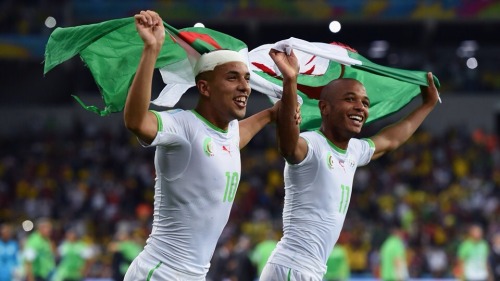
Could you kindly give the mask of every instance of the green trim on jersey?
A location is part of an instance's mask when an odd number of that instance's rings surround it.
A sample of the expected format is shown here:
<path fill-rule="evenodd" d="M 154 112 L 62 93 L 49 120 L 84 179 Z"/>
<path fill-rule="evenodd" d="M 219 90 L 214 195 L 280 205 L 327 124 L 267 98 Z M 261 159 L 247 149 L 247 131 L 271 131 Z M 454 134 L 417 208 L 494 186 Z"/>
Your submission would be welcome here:
<path fill-rule="evenodd" d="M 149 271 L 147 277 L 146 281 L 150 281 L 155 270 L 159 268 L 161 266 L 162 262 L 159 262 L 154 268 Z"/>
<path fill-rule="evenodd" d="M 291 270 L 293 269 L 289 269 L 287 277 L 287 281 L 291 281 Z"/>
<path fill-rule="evenodd" d="M 228 132 L 228 130 L 224 130 L 220 128 L 217 127 L 213 124 L 198 113 L 193 109 L 191 110 L 190 111 L 202 121 L 206 124 L 211 128 L 219 132 L 226 133 Z"/>
<path fill-rule="evenodd" d="M 342 149 L 338 147 L 334 144 L 327 138 L 324 135 L 320 130 L 315 130 L 315 132 L 316 132 L 325 138 L 330 146 L 336 151 L 339 153 L 344 154 L 346 154 L 347 150 Z"/>
<path fill-rule="evenodd" d="M 375 144 L 374 143 L 371 139 L 367 138 L 363 138 L 362 140 L 364 140 L 368 142 L 370 147 L 373 148 L 375 148 Z"/>
<path fill-rule="evenodd" d="M 150 112 L 152 112 L 156 117 L 158 121 L 157 129 L 159 133 L 160 132 L 164 129 L 163 128 L 162 120 L 158 112 L 153 110 L 150 110 Z"/>

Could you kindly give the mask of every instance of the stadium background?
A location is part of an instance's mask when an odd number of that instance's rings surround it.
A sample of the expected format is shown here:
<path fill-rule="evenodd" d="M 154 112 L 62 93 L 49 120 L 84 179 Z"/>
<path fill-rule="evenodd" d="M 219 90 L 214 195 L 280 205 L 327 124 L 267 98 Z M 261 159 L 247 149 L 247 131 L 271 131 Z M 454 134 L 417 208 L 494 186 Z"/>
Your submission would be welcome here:
<path fill-rule="evenodd" d="M 387 234 L 388 224 L 396 218 L 402 222 L 407 232 L 410 271 L 413 278 L 432 278 L 432 259 L 435 253 L 445 253 L 446 269 L 440 277 L 451 279 L 457 244 L 463 239 L 467 223 L 479 223 L 484 227 L 486 239 L 500 230 L 500 154 L 497 138 L 500 133 L 500 75 L 500 1 L 488 0 L 469 1 L 395 0 L 313 0 L 239 0 L 104 1 L 92 0 L 5 0 L 0 3 L 0 173 L 0 221 L 14 224 L 20 242 L 29 234 L 20 226 L 23 221 L 34 221 L 40 217 L 51 217 L 55 224 L 53 240 L 60 243 L 67 228 L 76 228 L 95 249 L 95 261 L 89 278 L 109 278 L 111 263 L 109 245 L 124 231 L 129 231 L 143 243 L 148 232 L 153 188 L 153 149 L 142 149 L 124 128 L 121 114 L 99 117 L 79 107 L 70 95 L 77 94 L 86 102 L 99 104 L 100 96 L 90 74 L 76 57 L 43 76 L 43 48 L 52 29 L 46 17 L 53 16 L 58 27 L 71 26 L 130 16 L 142 9 L 153 9 L 159 12 L 165 21 L 177 28 L 187 27 L 201 21 L 207 27 L 235 36 L 248 44 L 249 49 L 293 36 L 310 41 L 346 43 L 376 63 L 400 68 L 432 71 L 441 81 L 442 102 L 405 146 L 359 170 L 355 179 L 355 188 L 340 243 L 348 248 L 353 278 L 366 279 L 376 277 L 377 251 Z M 217 281 L 242 272 L 238 280 L 246 280 L 245 258 L 257 243 L 271 236 L 280 237 L 283 194 L 282 170 L 284 161 L 277 155 L 273 126 L 269 126 L 255 138 L 242 153 L 243 175 L 230 219 L 214 255 L 210 277 Z M 248 114 L 270 105 L 262 94 L 253 92 Z M 387 123 L 402 116 L 404 111 L 366 127 L 363 134 L 369 135 Z M 179 107 L 188 108 L 193 105 L 197 93 L 191 91 L 179 102 Z M 343 28 L 337 33 L 329 32 L 328 25 L 333 20 L 339 21 Z M 159 93 L 163 85 L 159 76 L 154 81 L 154 92 Z"/>

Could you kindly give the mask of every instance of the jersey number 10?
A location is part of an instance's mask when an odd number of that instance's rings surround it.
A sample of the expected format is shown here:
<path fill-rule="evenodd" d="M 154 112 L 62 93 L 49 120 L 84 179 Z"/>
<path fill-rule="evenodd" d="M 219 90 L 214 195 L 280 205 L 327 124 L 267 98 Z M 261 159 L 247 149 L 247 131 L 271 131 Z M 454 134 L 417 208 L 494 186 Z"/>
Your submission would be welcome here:
<path fill-rule="evenodd" d="M 224 194 L 223 202 L 233 202 L 237 189 L 239 181 L 239 173 L 235 172 L 227 172 L 225 173 L 226 179 L 226 184 Z"/>

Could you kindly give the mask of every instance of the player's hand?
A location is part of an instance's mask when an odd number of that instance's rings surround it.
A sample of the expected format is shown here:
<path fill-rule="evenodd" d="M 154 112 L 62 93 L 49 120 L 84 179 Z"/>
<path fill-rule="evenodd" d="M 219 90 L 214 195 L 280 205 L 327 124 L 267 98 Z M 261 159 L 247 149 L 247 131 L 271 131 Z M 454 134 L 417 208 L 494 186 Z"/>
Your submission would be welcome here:
<path fill-rule="evenodd" d="M 299 67 L 298 60 L 293 51 L 288 55 L 284 52 L 279 51 L 275 49 L 271 49 L 269 53 L 270 56 L 273 60 L 282 74 L 284 78 L 297 78 L 299 71 Z"/>
<path fill-rule="evenodd" d="M 433 76 L 431 72 L 428 72 L 427 75 L 428 86 L 421 86 L 421 91 L 423 102 L 423 104 L 427 104 L 433 106 L 438 102 L 439 98 L 439 94 L 434 82 Z"/>
<path fill-rule="evenodd" d="M 139 34 L 145 45 L 157 47 L 160 49 L 164 42 L 165 36 L 165 32 L 162 19 L 157 13 L 153 11 L 148 10 L 146 11 L 142 11 L 134 16 L 136 28 Z"/>

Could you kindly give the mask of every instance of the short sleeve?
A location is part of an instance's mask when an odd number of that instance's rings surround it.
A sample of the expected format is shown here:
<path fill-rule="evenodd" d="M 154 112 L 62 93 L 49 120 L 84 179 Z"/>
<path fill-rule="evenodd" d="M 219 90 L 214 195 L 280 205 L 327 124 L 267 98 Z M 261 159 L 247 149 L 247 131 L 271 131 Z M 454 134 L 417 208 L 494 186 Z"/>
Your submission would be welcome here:
<path fill-rule="evenodd" d="M 301 166 L 310 161 L 311 161 L 312 158 L 314 153 L 314 148 L 313 144 L 309 138 L 305 135 L 304 134 L 300 134 L 299 137 L 304 139 L 306 141 L 307 145 L 307 150 L 305 158 L 299 163 L 295 164 L 291 164 L 287 162 L 288 165 L 293 166 Z M 286 159 L 285 160 L 286 162 Z"/>
<path fill-rule="evenodd" d="M 166 146 L 171 145 L 179 141 L 179 139 L 186 139 L 186 131 L 189 126 L 189 124 L 186 120 L 184 111 L 179 109 L 173 109 L 175 110 L 163 111 L 164 112 L 151 111 L 156 117 L 158 121 L 158 131 L 156 136 L 150 145 L 145 143 L 139 139 L 140 143 L 145 147 L 158 146 Z"/>
<path fill-rule="evenodd" d="M 358 167 L 363 166 L 369 163 L 375 151 L 375 147 L 374 142 L 370 139 L 367 138 L 363 139 L 359 139 L 357 143 L 358 148 L 357 149 L 359 153 L 358 162 Z"/>

